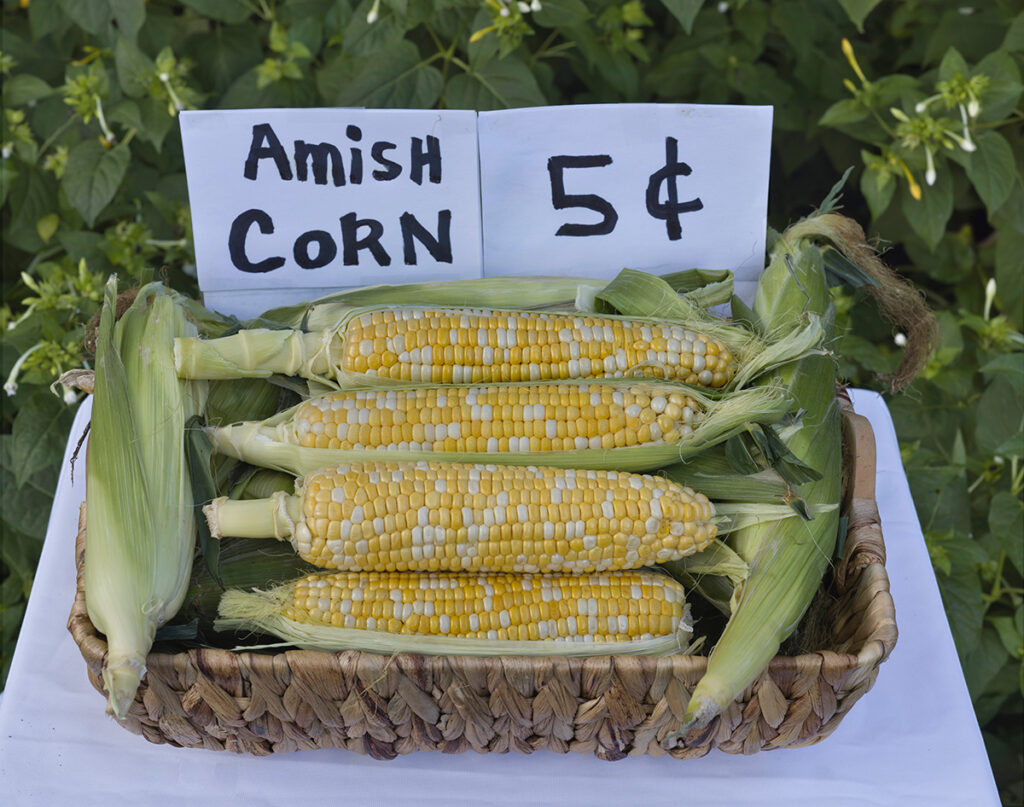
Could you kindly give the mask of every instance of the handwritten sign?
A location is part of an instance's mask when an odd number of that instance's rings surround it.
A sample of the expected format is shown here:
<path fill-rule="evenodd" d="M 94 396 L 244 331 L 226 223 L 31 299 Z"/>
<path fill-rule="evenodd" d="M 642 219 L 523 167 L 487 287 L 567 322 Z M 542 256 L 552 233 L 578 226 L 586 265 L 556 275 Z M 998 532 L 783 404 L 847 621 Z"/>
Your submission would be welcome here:
<path fill-rule="evenodd" d="M 623 266 L 658 273 L 691 268 L 733 269 L 740 278 L 756 280 L 764 266 L 769 159 L 772 107 L 639 104 L 552 107 L 480 113 L 478 126 L 481 169 L 485 274 L 614 276 Z"/>
<path fill-rule="evenodd" d="M 231 314 L 250 315 L 270 307 L 310 298 L 340 287 L 479 277 L 482 271 L 476 112 L 460 111 L 322 109 L 182 112 L 181 124 L 200 285 L 209 305 Z"/>
<path fill-rule="evenodd" d="M 182 112 L 181 121 L 200 286 L 210 307 L 243 317 L 352 286 L 512 275 L 569 275 L 611 278 L 625 267 L 660 273 L 691 268 L 733 269 L 738 293 L 749 300 L 764 263 L 772 107 L 653 104 L 610 104 L 519 109 L 494 112 L 412 110 L 290 109 Z"/>

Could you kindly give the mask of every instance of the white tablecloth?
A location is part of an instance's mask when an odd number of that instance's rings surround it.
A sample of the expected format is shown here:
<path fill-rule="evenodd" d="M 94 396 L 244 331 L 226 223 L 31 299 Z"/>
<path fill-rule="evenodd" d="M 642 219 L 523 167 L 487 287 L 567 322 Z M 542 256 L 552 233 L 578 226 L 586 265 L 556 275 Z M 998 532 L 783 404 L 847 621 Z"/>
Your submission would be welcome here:
<path fill-rule="evenodd" d="M 0 708 L 0 802 L 8 806 L 91 805 L 222 805 L 239 796 L 247 806 L 292 804 L 318 796 L 353 805 L 432 804 L 598 805 L 659 804 L 733 805 L 928 805 L 998 805 L 996 788 L 956 654 L 900 460 L 892 422 L 880 395 L 854 390 L 854 408 L 871 420 L 877 440 L 877 497 L 888 554 L 887 565 L 900 633 L 894 653 L 882 666 L 875 687 L 855 705 L 831 737 L 813 747 L 735 756 L 716 751 L 697 760 L 639 757 L 610 763 L 582 754 L 497 755 L 417 753 L 386 762 L 335 749 L 260 757 L 151 744 L 121 728 L 104 713 L 104 701 L 88 682 L 83 659 L 65 627 L 75 589 L 73 550 L 79 504 L 84 496 L 84 454 L 71 477 L 69 459 L 88 418 L 88 401 L 81 408 L 72 431 L 35 583 Z"/>

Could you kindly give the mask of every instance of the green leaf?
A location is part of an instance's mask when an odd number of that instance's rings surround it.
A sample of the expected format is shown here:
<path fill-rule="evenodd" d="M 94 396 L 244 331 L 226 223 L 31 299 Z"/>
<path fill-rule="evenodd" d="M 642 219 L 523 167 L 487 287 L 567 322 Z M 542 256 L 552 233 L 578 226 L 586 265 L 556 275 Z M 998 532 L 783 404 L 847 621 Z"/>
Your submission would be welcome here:
<path fill-rule="evenodd" d="M 183 0 L 184 4 L 194 9 L 204 16 L 226 23 L 239 23 L 247 20 L 252 13 L 252 7 L 243 0 Z"/>
<path fill-rule="evenodd" d="M 994 627 L 1004 648 L 1013 658 L 1020 659 L 1024 648 L 1024 637 L 1020 634 L 1015 626 L 1013 616 L 997 616 L 988 618 L 989 623 Z"/>
<path fill-rule="evenodd" d="M 1000 229 L 1011 228 L 1019 234 L 1024 234 L 1024 182 L 1019 175 L 1008 199 L 996 213 L 996 217 L 1001 221 L 995 222 Z"/>
<path fill-rule="evenodd" d="M 40 218 L 36 223 L 36 228 L 37 232 L 44 244 L 48 243 L 59 227 L 60 219 L 57 214 L 53 213 Z"/>
<path fill-rule="evenodd" d="M 21 106 L 45 98 L 53 92 L 53 88 L 43 80 L 25 72 L 5 78 L 3 85 L 3 103 L 5 107 L 10 108 Z"/>
<path fill-rule="evenodd" d="M 904 245 L 912 263 L 918 271 L 926 273 L 929 278 L 947 284 L 955 284 L 965 281 L 975 269 L 977 257 L 973 245 L 959 233 L 945 232 L 938 245 L 932 250 L 919 238 L 911 235 L 907 238 Z"/>
<path fill-rule="evenodd" d="M 43 246 L 35 226 L 37 221 L 57 208 L 57 198 L 56 187 L 51 175 L 38 169 L 27 168 L 24 174 L 17 176 L 10 186 L 9 193 L 10 210 L 15 214 L 4 230 L 4 241 L 27 252 L 34 252 Z"/>
<path fill-rule="evenodd" d="M 130 151 L 126 144 L 122 144 L 107 150 L 98 141 L 89 139 L 80 143 L 70 150 L 66 169 L 62 181 L 62 187 L 70 203 L 83 217 L 91 228 L 101 212 L 114 197 L 126 173 L 130 159 Z"/>
<path fill-rule="evenodd" d="M 145 0 L 108 0 L 118 28 L 123 36 L 131 40 L 135 39 L 145 20 L 146 14 Z"/>
<path fill-rule="evenodd" d="M 662 3 L 668 10 L 679 22 L 688 35 L 692 33 L 695 18 L 703 5 L 704 0 L 662 0 Z"/>
<path fill-rule="evenodd" d="M 316 106 L 316 91 L 309 81 L 277 81 L 263 88 L 259 87 L 259 66 L 246 72 L 233 83 L 220 99 L 219 108 L 249 108 L 278 107 L 287 108 Z"/>
<path fill-rule="evenodd" d="M 114 53 L 116 71 L 121 89 L 128 97 L 140 97 L 146 95 L 149 91 L 151 78 L 156 68 L 154 62 L 131 40 L 124 38 L 118 38 Z"/>
<path fill-rule="evenodd" d="M 870 13 L 882 0 L 839 0 L 840 4 L 846 12 L 848 17 L 854 24 L 859 32 L 864 33 L 863 22 Z"/>
<path fill-rule="evenodd" d="M 137 101 L 125 100 L 115 106 L 108 114 L 108 119 L 138 130 L 140 136 L 147 140 L 160 152 L 164 138 L 175 121 L 168 113 L 166 103 L 158 99 L 146 97 Z"/>
<path fill-rule="evenodd" d="M 981 584 L 977 574 L 972 570 L 964 570 L 954 575 L 938 574 L 937 580 L 948 621 L 961 659 L 965 660 L 978 644 L 984 620 L 985 606 L 981 591 Z"/>
<path fill-rule="evenodd" d="M 843 99 L 833 104 L 821 117 L 818 122 L 818 126 L 828 126 L 835 127 L 864 121 L 870 116 L 870 112 L 864 104 L 855 99 Z"/>
<path fill-rule="evenodd" d="M 984 694 L 993 680 L 1006 664 L 1008 655 L 996 630 L 989 626 L 985 626 L 975 644 L 975 648 L 967 654 L 961 654 L 966 682 L 973 701 L 977 700 Z"/>
<path fill-rule="evenodd" d="M 1011 322 L 1019 329 L 1024 327 L 1024 269 L 1024 234 L 1008 227 L 1000 228 L 995 250 L 995 276 L 997 283 L 997 299 Z"/>
<path fill-rule="evenodd" d="M 1002 50 L 1013 52 L 1020 52 L 1024 51 L 1024 11 L 1017 14 L 1007 31 L 1001 47 Z"/>
<path fill-rule="evenodd" d="M 532 13 L 528 18 L 542 27 L 567 29 L 580 24 L 590 17 L 591 15 L 586 3 L 581 0 L 545 0 L 539 12 Z"/>
<path fill-rule="evenodd" d="M 893 196 L 896 192 L 896 181 L 891 174 L 883 174 L 866 167 L 860 175 L 860 192 L 867 201 L 867 206 L 871 213 L 871 221 L 878 221 L 886 211 L 893 200 Z"/>
<path fill-rule="evenodd" d="M 412 42 L 404 40 L 393 48 L 367 56 L 361 63 L 350 81 L 339 90 L 331 103 L 345 107 L 429 108 L 435 105 L 440 96 L 443 80 L 440 72 L 421 57 L 417 48 Z"/>
<path fill-rule="evenodd" d="M 945 53 L 939 66 L 939 73 L 938 77 L 939 81 L 947 81 L 953 78 L 958 74 L 966 78 L 970 76 L 971 72 L 967 62 L 957 49 L 953 47 L 949 47 Z"/>
<path fill-rule="evenodd" d="M 981 94 L 980 99 L 982 106 L 979 122 L 998 122 L 1014 113 L 1022 92 L 1021 73 L 1013 57 L 1005 51 L 1000 50 L 989 54 L 977 64 L 972 72 L 973 75 L 986 75 L 990 81 Z"/>
<path fill-rule="evenodd" d="M 1018 179 L 1014 154 L 1007 140 L 1000 134 L 994 131 L 985 131 L 976 138 L 977 151 L 969 155 L 966 166 L 966 172 L 975 189 L 991 213 L 999 209 L 1009 197 Z"/>
<path fill-rule="evenodd" d="M 0 439 L 0 487 L 4 492 L 2 502 L 4 523 L 26 535 L 39 540 L 44 539 L 59 471 L 59 465 L 50 465 L 36 473 L 19 488 L 15 482 L 16 466 L 12 460 L 13 434 L 1 434 Z"/>
<path fill-rule="evenodd" d="M 996 358 L 989 361 L 980 367 L 980 373 L 1004 373 L 1012 375 L 1024 375 L 1024 362 L 1020 353 L 1002 354 Z"/>
<path fill-rule="evenodd" d="M 470 71 L 453 77 L 445 89 L 445 101 L 451 108 L 490 110 L 543 105 L 547 103 L 533 74 L 525 64 L 513 55 L 500 59 L 493 59 L 477 67 L 472 67 Z"/>
<path fill-rule="evenodd" d="M 13 529 L 7 528 L 3 530 L 4 539 L 0 543 L 0 558 L 7 567 L 13 572 L 12 576 L 17 577 L 21 596 L 27 597 L 29 593 L 40 554 L 42 545 L 40 540 L 23 534 Z M 8 527 L 0 522 L 0 528 Z"/>
<path fill-rule="evenodd" d="M 51 1 L 47 3 L 28 4 L 28 18 L 32 39 L 37 41 L 51 33 L 70 27 L 71 21 L 63 12 L 59 4 Z M 4 52 L 8 51 L 10 46 L 9 38 L 4 44 Z M 5 38 L 9 36 L 10 28 L 4 31 Z"/>
<path fill-rule="evenodd" d="M 979 450 L 991 456 L 995 456 L 1002 443 L 1011 438 L 1024 427 L 1024 379 L 1001 376 L 995 378 L 985 391 L 978 405 L 975 438 Z"/>
<path fill-rule="evenodd" d="M 195 46 L 188 49 L 189 54 L 195 61 L 197 65 L 196 71 L 210 88 L 219 93 L 223 93 L 237 78 L 262 61 L 263 51 L 252 27 L 247 25 L 239 26 L 220 26 L 194 40 Z"/>
<path fill-rule="evenodd" d="M 915 200 L 905 185 L 901 187 L 901 208 L 912 228 L 925 242 L 930 250 L 934 250 L 943 236 L 947 222 L 952 214 L 954 198 L 952 173 L 947 165 L 940 165 L 935 184 L 931 186 L 922 185 L 922 200 Z"/>
<path fill-rule="evenodd" d="M 29 478 L 47 467 L 61 464 L 66 440 L 73 418 L 73 410 L 47 389 L 38 387 L 19 409 L 13 424 L 11 454 L 16 487 L 21 488 Z"/>
<path fill-rule="evenodd" d="M 1009 560 L 1020 573 L 1024 575 L 1024 543 L 1020 539 L 1024 532 L 1024 505 L 1018 497 L 1007 491 L 998 491 L 991 499 L 988 517 L 988 526 L 994 536 L 1006 552 Z"/>
<path fill-rule="evenodd" d="M 298 45 L 305 49 L 303 58 L 310 58 L 314 54 L 318 53 L 323 41 L 323 26 L 320 20 L 314 17 L 305 17 L 294 24 L 288 32 L 293 45 Z"/>
<path fill-rule="evenodd" d="M 91 34 L 98 35 L 105 33 L 112 20 L 112 13 L 110 0 L 90 0 L 86 3 L 79 0 L 59 0 L 59 4 L 64 13 L 69 17 L 79 26 Z"/>

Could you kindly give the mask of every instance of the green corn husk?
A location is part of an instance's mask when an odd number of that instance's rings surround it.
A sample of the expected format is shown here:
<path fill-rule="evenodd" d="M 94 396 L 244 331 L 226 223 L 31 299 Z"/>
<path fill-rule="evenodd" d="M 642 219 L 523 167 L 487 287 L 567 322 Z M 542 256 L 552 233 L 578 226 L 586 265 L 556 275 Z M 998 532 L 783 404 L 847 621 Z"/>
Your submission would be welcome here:
<path fill-rule="evenodd" d="M 707 725 L 754 681 L 798 624 L 812 600 L 835 549 L 840 515 L 832 506 L 840 500 L 842 465 L 839 405 L 835 398 L 836 366 L 827 357 L 810 355 L 776 370 L 771 376 L 784 381 L 803 414 L 798 423 L 779 430 L 779 437 L 798 460 L 820 472 L 820 478 L 800 484 L 794 491 L 814 516 L 810 521 L 794 519 L 734 531 L 728 543 L 750 563 L 750 570 L 722 636 L 710 655 L 707 672 L 695 689 L 684 715 L 682 730 L 663 740 L 667 749 L 679 742 L 686 731 Z M 815 242 L 831 243 L 866 280 L 868 291 L 877 299 L 884 314 L 913 336 L 902 365 L 893 381 L 894 390 L 904 386 L 925 363 L 935 332 L 934 319 L 915 290 L 881 263 L 865 242 L 863 231 L 850 220 L 824 209 L 790 228 L 774 244 L 769 265 L 760 281 L 753 311 L 739 305 L 741 318 L 768 329 L 814 314 L 827 319 L 830 303 L 823 250 Z"/>
<path fill-rule="evenodd" d="M 205 415 L 208 424 L 226 424 L 244 420 L 270 418 L 277 410 L 282 393 L 282 389 L 263 379 L 228 379 L 211 382 Z"/>
<path fill-rule="evenodd" d="M 669 748 L 690 728 L 706 726 L 758 676 L 798 624 L 811 601 L 834 550 L 838 527 L 842 468 L 840 418 L 835 393 L 836 374 L 834 362 L 826 356 L 810 356 L 776 370 L 773 375 L 787 384 L 794 402 L 804 411 L 798 427 L 788 432 L 784 443 L 795 456 L 822 474 L 820 479 L 802 484 L 795 492 L 812 508 L 831 507 L 827 512 L 818 512 L 809 522 L 796 518 L 735 531 L 729 542 L 750 565 L 750 571 L 723 633 L 709 657 L 707 672 L 697 685 L 684 716 L 682 729 L 664 741 Z M 754 313 L 767 328 L 798 319 L 809 311 L 825 317 L 830 305 L 828 287 L 818 248 L 802 239 L 793 239 L 785 234 L 777 242 L 756 294 Z"/>
<path fill-rule="evenodd" d="M 296 329 L 315 331 L 332 327 L 349 309 L 377 305 L 416 305 L 472 307 L 478 308 L 507 307 L 512 299 L 516 308 L 534 310 L 553 308 L 593 311 L 596 296 L 609 285 L 607 280 L 556 276 L 502 277 L 455 281 L 372 286 L 335 293 L 306 303 L 269 310 L 259 317 L 259 321 Z M 689 270 L 662 276 L 663 281 L 676 293 L 684 294 L 699 308 L 728 302 L 733 286 L 733 274 L 728 271 Z"/>
<path fill-rule="evenodd" d="M 749 575 L 749 565 L 723 541 L 716 541 L 705 549 L 683 559 L 658 564 L 689 590 L 697 593 L 727 616 L 735 606 L 741 587 Z"/>
<path fill-rule="evenodd" d="M 84 574 L 87 608 L 92 623 L 106 635 L 108 650 L 101 673 L 111 712 L 123 720 L 138 688 L 157 627 L 172 617 L 180 605 L 189 580 L 196 530 L 190 487 L 184 455 L 184 420 L 202 409 L 206 385 L 178 380 L 170 354 L 173 337 L 197 333 L 177 303 L 160 283 L 144 286 L 119 321 L 115 322 L 116 278 L 107 283 L 97 339 L 94 401 L 87 455 L 87 540 Z"/>
<path fill-rule="evenodd" d="M 752 423 L 772 423 L 781 418 L 791 405 L 781 385 L 766 385 L 713 398 L 691 387 L 667 382 L 626 379 L 591 379 L 581 383 L 587 386 L 627 386 L 649 388 L 651 396 L 680 392 L 696 400 L 704 408 L 704 416 L 689 437 L 670 443 L 603 449 L 583 449 L 567 451 L 502 452 L 446 452 L 402 450 L 391 448 L 363 449 L 332 449 L 301 446 L 292 421 L 298 405 L 263 421 L 209 428 L 207 432 L 216 451 L 256 465 L 280 470 L 299 476 L 329 465 L 386 459 L 396 461 L 442 460 L 469 463 L 512 464 L 539 464 L 580 469 L 638 471 L 651 470 L 693 455 L 746 429 Z M 506 386 L 537 386 L 572 383 L 553 381 L 501 385 Z M 374 387 L 373 391 L 383 392 L 390 388 Z M 429 388 L 428 384 L 403 389 Z M 468 388 L 475 385 L 449 385 Z"/>
<path fill-rule="evenodd" d="M 321 570 L 302 560 L 289 546 L 274 542 L 260 542 L 241 539 L 223 539 L 219 546 L 218 580 L 201 564 L 197 563 L 181 607 L 174 621 L 177 625 L 194 621 L 204 633 L 212 630 L 220 599 L 226 588 L 248 589 L 272 587 Z"/>
<path fill-rule="evenodd" d="M 175 342 L 175 360 L 181 377 L 210 379 L 248 377 L 265 378 L 273 374 L 298 375 L 328 387 L 344 389 L 372 386 L 411 386 L 422 382 L 405 382 L 345 369 L 344 352 L 348 324 L 353 318 L 371 311 L 404 307 L 398 304 L 378 304 L 360 307 L 343 307 L 336 321 L 315 331 L 251 329 L 213 340 L 181 339 Z M 680 325 L 723 341 L 737 361 L 739 369 L 727 388 L 738 389 L 765 372 L 818 348 L 823 327 L 814 315 L 803 318 L 803 327 L 793 330 L 787 322 L 774 330 L 787 334 L 781 338 L 762 338 L 744 327 L 725 323 L 685 296 L 677 295 L 663 279 L 629 270 L 609 285 L 609 299 L 620 314 L 601 314 L 610 319 Z M 502 311 L 519 298 L 514 286 L 506 287 Z M 579 316 L 579 311 L 569 309 L 545 311 L 548 316 Z M 453 305 L 430 307 L 456 310 Z M 408 299 L 396 291 L 395 299 Z M 629 373 L 641 368 L 628 368 Z"/>

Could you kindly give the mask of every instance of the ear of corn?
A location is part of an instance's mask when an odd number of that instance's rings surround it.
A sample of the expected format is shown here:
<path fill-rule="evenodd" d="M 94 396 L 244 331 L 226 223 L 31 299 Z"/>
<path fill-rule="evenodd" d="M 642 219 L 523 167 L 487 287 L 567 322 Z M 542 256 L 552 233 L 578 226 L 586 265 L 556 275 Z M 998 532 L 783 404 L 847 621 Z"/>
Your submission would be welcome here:
<path fill-rule="evenodd" d="M 714 507 L 704 495 L 661 478 L 624 473 L 515 466 L 376 462 L 325 468 L 298 481 L 294 497 L 279 493 L 268 499 L 249 501 L 217 500 L 205 509 L 212 534 L 240 537 L 274 537 L 290 541 L 304 559 L 325 568 L 365 571 L 402 571 L 587 572 L 634 568 L 681 557 L 707 547 L 718 534 Z"/>
<path fill-rule="evenodd" d="M 691 631 L 683 587 L 667 576 L 648 572 L 625 572 L 591 575 L 343 573 L 314 575 L 264 592 L 227 591 L 221 601 L 217 629 L 254 630 L 270 633 L 302 648 L 332 650 L 357 649 L 380 653 L 411 652 L 428 654 L 585 656 L 627 653 L 662 654 L 685 651 Z"/>
<path fill-rule="evenodd" d="M 114 322 L 116 280 L 112 277 L 106 288 L 97 340 L 95 388 L 86 470 L 87 534 L 84 575 L 87 609 L 93 624 L 106 635 L 108 649 L 102 673 L 110 708 L 116 717 L 123 718 L 134 698 L 157 627 L 176 613 L 188 583 L 195 537 L 195 525 L 183 446 L 185 419 L 202 408 L 204 386 L 178 380 L 170 354 L 173 337 L 196 333 L 172 298 L 158 283 L 145 286 L 118 322 Z"/>
<path fill-rule="evenodd" d="M 279 372 L 314 378 L 326 376 L 342 384 L 383 382 L 414 383 L 479 383 L 583 378 L 622 377 L 627 371 L 714 388 L 726 387 L 736 373 L 734 350 L 722 340 L 685 326 L 607 316 L 503 310 L 408 307 L 354 309 L 335 328 L 309 334 L 284 331 L 243 331 L 230 337 L 197 344 L 180 342 L 176 348 L 184 376 L 216 378 L 226 363 L 245 371 Z"/>
<path fill-rule="evenodd" d="M 180 375 L 195 378 L 265 377 L 273 373 L 296 374 L 343 388 L 378 384 L 483 383 L 637 376 L 674 380 L 711 389 L 742 386 L 761 373 L 815 347 L 821 335 L 821 324 L 812 316 L 803 328 L 780 340 L 762 341 L 745 329 L 728 325 L 673 294 L 673 318 L 631 317 L 570 312 L 531 312 L 515 310 L 378 306 L 345 310 L 337 324 L 315 331 L 246 330 L 217 340 L 178 340 L 174 350 Z"/>
<path fill-rule="evenodd" d="M 789 407 L 783 388 L 767 386 L 734 392 L 718 400 L 690 388 L 662 382 L 620 380 L 479 386 L 377 388 L 337 393 L 312 399 L 263 422 L 209 429 L 216 450 L 248 462 L 301 475 L 328 465 L 385 458 L 400 461 L 443 459 L 466 463 L 539 464 L 595 469 L 648 470 L 685 458 L 748 427 L 751 422 L 773 422 Z"/>
<path fill-rule="evenodd" d="M 821 473 L 821 479 L 803 484 L 795 491 L 817 513 L 810 522 L 795 518 L 741 529 L 731 535 L 732 546 L 741 546 L 751 568 L 720 639 L 710 654 L 707 672 L 697 684 L 684 716 L 682 731 L 663 740 L 669 748 L 690 728 L 707 725 L 763 671 L 784 640 L 794 631 L 817 590 L 836 543 L 839 515 L 837 507 L 841 493 L 841 442 L 838 404 L 835 398 L 835 363 L 826 356 L 809 356 L 774 372 L 787 386 L 803 414 L 798 425 L 785 431 L 785 444 L 801 460 Z M 808 312 L 825 315 L 831 303 L 818 249 L 803 239 L 790 239 L 784 234 L 774 245 L 771 261 L 760 282 L 753 310 L 767 328 L 798 320 Z"/>

